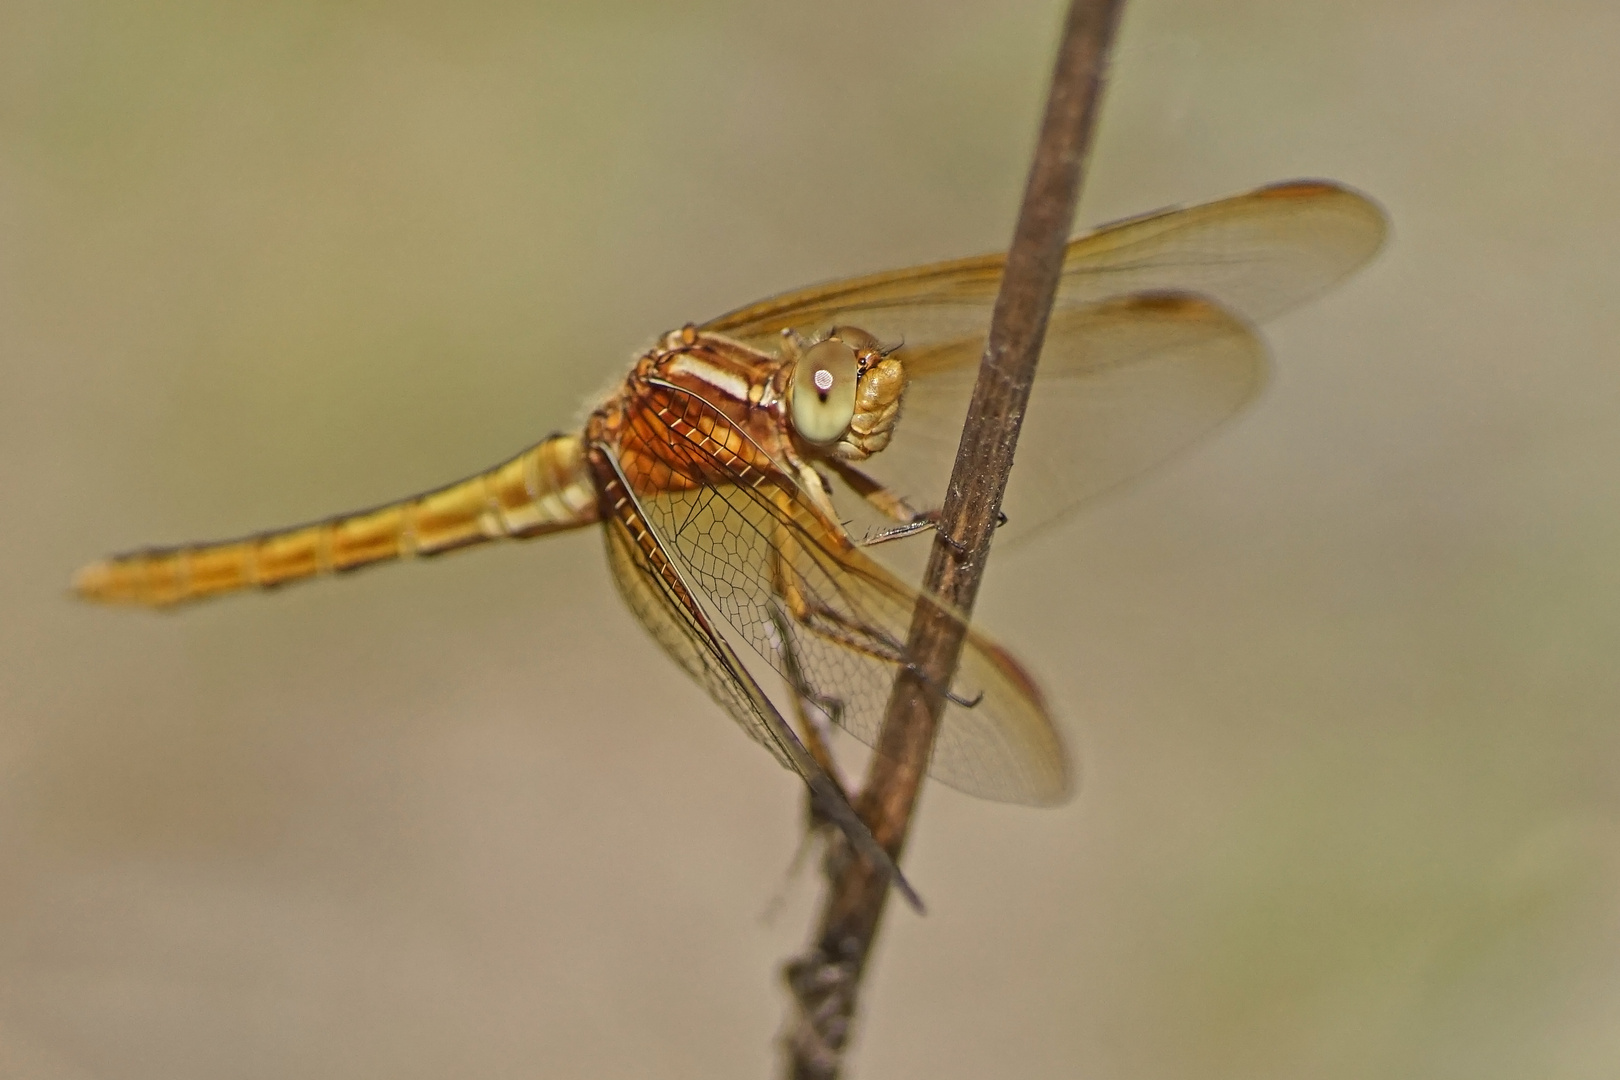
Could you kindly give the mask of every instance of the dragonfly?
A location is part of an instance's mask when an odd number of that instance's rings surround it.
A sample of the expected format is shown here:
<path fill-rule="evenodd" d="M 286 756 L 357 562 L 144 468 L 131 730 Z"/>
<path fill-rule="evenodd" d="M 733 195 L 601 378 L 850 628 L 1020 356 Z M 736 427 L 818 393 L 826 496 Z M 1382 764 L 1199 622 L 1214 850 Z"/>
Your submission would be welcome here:
<path fill-rule="evenodd" d="M 484 544 L 594 526 L 602 529 L 610 571 L 625 602 L 656 643 L 752 737 L 807 784 L 812 806 L 920 906 L 914 892 L 853 809 L 825 745 L 829 722 L 873 747 L 895 675 L 910 664 L 904 641 L 920 592 L 881 555 L 934 527 L 1004 268 L 1004 255 L 985 255 L 863 276 L 784 293 L 663 335 L 576 431 L 554 434 L 484 473 L 382 506 L 231 540 L 142 549 L 88 564 L 72 580 L 78 595 L 91 601 L 158 608 Z M 1345 278 L 1379 251 L 1387 221 L 1374 201 L 1333 181 L 1282 182 L 1207 204 L 1159 211 L 1106 225 L 1069 242 L 996 542 L 1028 536 L 1201 439 L 1250 402 L 1264 383 L 1268 354 L 1254 327 Z M 1041 806 L 1064 802 L 1074 790 L 1074 765 L 1035 678 L 1003 647 L 970 626 L 927 769 L 931 778 L 977 797 Z"/>

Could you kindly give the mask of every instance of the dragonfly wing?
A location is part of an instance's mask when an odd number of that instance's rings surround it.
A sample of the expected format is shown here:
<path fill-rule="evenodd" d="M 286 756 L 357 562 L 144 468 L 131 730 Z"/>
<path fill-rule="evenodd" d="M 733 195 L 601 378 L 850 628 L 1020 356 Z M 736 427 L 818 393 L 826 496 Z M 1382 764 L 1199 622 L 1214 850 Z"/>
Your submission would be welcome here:
<path fill-rule="evenodd" d="M 907 659 L 904 647 L 917 594 L 862 552 L 786 473 L 755 470 L 740 473 L 725 448 L 730 436 L 713 434 L 727 425 L 725 417 L 694 395 L 684 405 L 690 430 L 709 433 L 703 438 L 674 438 L 659 445 L 660 466 L 693 482 L 691 488 L 669 486 L 641 497 L 643 511 L 693 587 L 758 657 L 794 683 L 793 691 L 813 695 L 842 727 L 866 744 L 875 744 L 895 675 Z M 948 705 L 929 768 L 931 776 L 968 793 L 996 800 L 1042 805 L 1063 801 L 1073 790 L 1066 751 L 1033 681 L 1002 649 L 970 630 L 953 688 L 955 696 L 975 706 Z M 713 486 L 698 480 L 730 474 L 733 482 Z"/>
<path fill-rule="evenodd" d="M 1068 752 L 1033 678 L 1007 651 L 970 626 L 951 691 L 934 745 L 927 773 L 938 781 L 971 795 L 995 801 L 1044 806 L 1061 804 L 1072 795 L 1076 785 Z M 871 625 L 904 642 L 919 594 L 857 548 L 838 551 L 843 600 L 863 612 Z M 875 747 L 887 698 L 886 689 L 879 709 L 855 709 L 842 726 L 863 743 Z M 895 665 L 884 665 L 881 677 L 892 684 Z M 822 641 L 809 648 L 827 648 Z"/>
<path fill-rule="evenodd" d="M 1167 209 L 1102 227 L 1069 242 L 1054 312 L 1134 293 L 1165 291 L 1202 294 L 1252 322 L 1261 322 L 1319 293 L 1367 262 L 1382 244 L 1388 224 L 1377 204 L 1353 190 L 1324 181 L 1291 181 L 1190 208 Z M 1005 255 L 994 254 L 875 274 L 789 292 L 725 314 L 702 327 L 769 348 L 784 328 L 810 336 L 838 323 L 858 326 L 893 344 L 925 346 L 984 334 L 1002 273 Z"/>
<path fill-rule="evenodd" d="M 878 843 L 848 801 L 847 795 L 818 765 L 723 638 L 718 636 L 681 581 L 678 573 L 666 574 L 649 553 L 663 550 L 655 536 L 642 531 L 648 525 L 633 497 L 621 514 L 605 522 L 607 555 L 614 579 L 632 612 L 668 655 L 702 685 L 712 697 L 755 740 L 765 745 L 783 766 L 798 772 L 809 788 L 814 805 L 846 835 L 852 845 L 876 865 L 883 868 L 914 908 L 922 910 L 921 900 L 886 851 Z"/>
<path fill-rule="evenodd" d="M 1158 293 L 1132 295 L 1053 312 L 1003 509 L 1009 520 L 996 536 L 1001 543 L 1023 539 L 1092 498 L 1138 476 L 1214 430 L 1253 399 L 1265 381 L 1266 355 L 1263 343 L 1246 323 L 1209 300 L 1194 295 Z M 981 337 L 976 334 L 903 353 L 909 379 L 893 443 L 861 467 L 921 510 L 941 506 L 976 376 Z"/>
<path fill-rule="evenodd" d="M 632 613 L 658 645 L 720 705 L 751 738 L 765 746 L 785 768 L 795 769 L 793 758 L 764 716 L 744 682 L 708 639 L 708 634 L 655 571 L 621 520 L 614 519 L 605 524 L 604 535 L 609 566 L 617 588 Z"/>

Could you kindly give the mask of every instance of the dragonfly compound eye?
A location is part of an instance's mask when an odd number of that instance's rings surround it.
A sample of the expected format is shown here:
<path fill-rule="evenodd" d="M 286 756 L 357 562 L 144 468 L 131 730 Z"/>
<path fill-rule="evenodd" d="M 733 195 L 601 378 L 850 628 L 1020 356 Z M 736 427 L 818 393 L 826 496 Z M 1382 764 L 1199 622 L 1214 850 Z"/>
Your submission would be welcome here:
<path fill-rule="evenodd" d="M 842 340 L 828 339 L 815 344 L 800 358 L 794 370 L 790 393 L 791 418 L 798 436 L 813 444 L 825 445 L 837 442 L 848 429 L 854 414 L 857 384 L 857 359 L 854 350 Z"/>

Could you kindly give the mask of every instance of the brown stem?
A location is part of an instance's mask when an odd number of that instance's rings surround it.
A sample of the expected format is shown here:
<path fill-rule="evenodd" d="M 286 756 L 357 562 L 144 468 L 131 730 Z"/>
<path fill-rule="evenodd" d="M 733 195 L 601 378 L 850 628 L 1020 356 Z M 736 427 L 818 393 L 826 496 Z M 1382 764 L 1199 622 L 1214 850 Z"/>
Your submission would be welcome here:
<path fill-rule="evenodd" d="M 1108 53 L 1124 0 L 1071 0 L 1038 142 L 978 376 L 923 586 L 966 616 L 973 608 L 1004 492 L 1058 281 L 1097 113 Z M 806 952 L 786 965 L 785 975 L 798 1007 L 785 1035 L 786 1074 L 799 1080 L 832 1080 L 840 1072 L 855 1011 L 858 988 L 889 892 L 886 876 L 862 858 L 846 856 L 829 887 L 815 939 Z M 963 642 L 964 624 L 924 600 L 916 607 L 907 646 L 916 668 L 902 670 L 896 680 L 870 771 L 856 806 L 880 844 L 898 859 L 905 840 L 942 709 Z"/>

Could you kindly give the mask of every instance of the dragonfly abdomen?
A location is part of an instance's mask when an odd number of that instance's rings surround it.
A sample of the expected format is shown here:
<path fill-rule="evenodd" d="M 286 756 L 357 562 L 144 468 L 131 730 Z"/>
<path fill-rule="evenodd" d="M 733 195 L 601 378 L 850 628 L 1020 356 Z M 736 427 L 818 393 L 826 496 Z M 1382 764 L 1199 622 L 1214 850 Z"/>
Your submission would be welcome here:
<path fill-rule="evenodd" d="M 163 607 L 251 588 L 269 588 L 330 573 L 347 572 L 384 561 L 435 555 L 500 538 L 525 538 L 593 523 L 599 519 L 595 489 L 585 465 L 578 436 L 557 434 L 493 469 L 459 482 L 386 505 L 317 522 L 226 541 L 152 549 L 120 555 L 85 566 L 74 576 L 73 587 L 80 597 L 98 602 Z"/>

